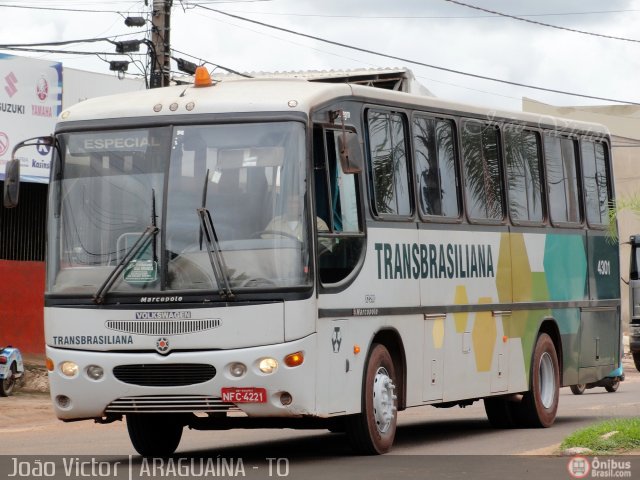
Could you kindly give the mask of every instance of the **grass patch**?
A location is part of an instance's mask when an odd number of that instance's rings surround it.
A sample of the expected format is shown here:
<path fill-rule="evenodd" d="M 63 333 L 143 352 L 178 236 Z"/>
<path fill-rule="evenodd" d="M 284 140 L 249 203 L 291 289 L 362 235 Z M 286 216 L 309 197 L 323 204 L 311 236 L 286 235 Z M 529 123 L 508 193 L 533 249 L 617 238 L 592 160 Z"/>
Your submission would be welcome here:
<path fill-rule="evenodd" d="M 577 431 L 566 438 L 561 444 L 560 449 L 563 450 L 574 447 L 584 447 L 593 450 L 594 454 L 614 454 L 623 453 L 630 450 L 640 448 L 640 418 L 632 418 L 630 419 L 618 419 L 606 421 Z M 613 431 L 617 431 L 617 433 L 605 439 L 601 436 Z"/>

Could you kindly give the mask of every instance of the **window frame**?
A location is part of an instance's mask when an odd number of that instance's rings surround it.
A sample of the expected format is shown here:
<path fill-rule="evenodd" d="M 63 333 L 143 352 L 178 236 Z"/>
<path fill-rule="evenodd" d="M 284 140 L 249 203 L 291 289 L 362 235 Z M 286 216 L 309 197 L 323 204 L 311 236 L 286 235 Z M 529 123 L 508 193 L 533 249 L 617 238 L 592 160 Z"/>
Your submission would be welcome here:
<path fill-rule="evenodd" d="M 462 176 L 462 180 L 461 187 L 464 207 L 464 214 L 469 224 L 476 225 L 487 225 L 498 226 L 507 224 L 507 209 L 505 203 L 506 198 L 505 177 L 505 170 L 503 150 L 503 134 L 499 124 L 473 117 L 459 117 L 459 134 L 458 138 L 459 144 L 459 148 L 460 168 Z M 471 216 L 469 207 L 470 201 L 467 195 L 467 174 L 465 166 L 465 161 L 464 150 L 462 145 L 464 132 L 464 124 L 469 122 L 476 123 L 485 126 L 489 126 L 494 129 L 497 135 L 497 149 L 498 157 L 497 162 L 499 170 L 498 179 L 500 183 L 502 216 L 500 219 L 484 218 L 475 218 Z"/>
<path fill-rule="evenodd" d="M 613 197 L 613 180 L 612 176 L 610 146 L 605 138 L 595 139 L 587 135 L 581 135 L 579 139 L 580 169 L 581 167 L 581 179 L 583 183 L 582 202 L 583 202 L 584 216 L 583 221 L 590 229 L 599 230 L 607 230 L 610 223 L 592 223 L 589 219 L 586 187 L 584 173 L 584 160 L 582 153 L 583 144 L 587 142 L 591 143 L 594 148 L 594 156 L 595 154 L 595 146 L 600 143 L 604 148 L 606 180 L 606 186 L 608 202 L 611 202 Z M 595 173 L 597 177 L 597 163 L 595 163 Z"/>
<path fill-rule="evenodd" d="M 548 197 L 547 180 L 545 166 L 544 147 L 543 143 L 544 131 L 527 125 L 518 125 L 514 123 L 505 123 L 501 129 L 502 135 L 501 139 L 503 154 L 503 159 L 505 183 L 505 197 L 508 217 L 512 225 L 517 226 L 543 227 L 544 225 L 548 224 L 550 216 L 548 206 Z M 537 142 L 538 163 L 540 179 L 540 199 L 542 211 L 542 220 L 523 220 L 514 217 L 511 205 L 511 190 L 509 187 L 510 174 L 507 162 L 507 155 L 505 143 L 507 132 L 505 128 L 510 126 L 521 127 L 522 132 L 532 133 L 536 136 Z"/>
<path fill-rule="evenodd" d="M 543 158 L 545 178 L 545 187 L 547 191 L 547 207 L 549 224 L 553 227 L 562 228 L 579 229 L 584 227 L 585 223 L 585 213 L 583 195 L 582 169 L 579 136 L 575 134 L 552 129 L 545 129 L 542 133 L 542 142 Z M 546 136 L 562 139 L 567 139 L 572 141 L 574 145 L 574 158 L 576 170 L 576 174 L 578 194 L 577 196 L 579 204 L 578 207 L 579 211 L 578 214 L 580 219 L 578 222 L 556 221 L 553 217 L 551 205 L 551 190 L 549 187 L 549 178 L 547 161 L 545 139 Z M 561 161 L 564 161 L 564 157 L 562 157 Z M 562 146 L 560 146 L 562 153 Z"/>
<path fill-rule="evenodd" d="M 415 193 L 415 210 L 420 220 L 424 222 L 433 223 L 461 223 L 465 215 L 465 206 L 463 200 L 463 181 L 461 176 L 460 155 L 460 150 L 459 145 L 460 139 L 458 121 L 458 117 L 447 115 L 437 114 L 419 110 L 412 111 L 410 121 L 411 128 L 410 133 L 412 162 L 413 166 L 413 186 Z M 418 176 L 417 151 L 414 134 L 413 125 L 415 120 L 420 118 L 429 119 L 437 121 L 440 120 L 449 122 L 451 126 L 454 139 L 453 142 L 454 170 L 456 177 L 456 195 L 458 206 L 458 215 L 454 217 L 441 215 L 429 215 L 423 212 L 419 194 Z"/>
<path fill-rule="evenodd" d="M 378 105 L 365 105 L 363 109 L 364 143 L 365 165 L 368 196 L 367 201 L 369 210 L 372 218 L 378 221 L 407 222 L 414 219 L 416 210 L 414 187 L 412 177 L 414 176 L 411 139 L 409 134 L 410 130 L 408 123 L 409 114 L 406 109 L 400 108 L 387 107 Z M 401 118 L 403 127 L 403 139 L 405 147 L 405 153 L 407 177 L 407 183 L 410 212 L 409 214 L 381 213 L 377 211 L 377 202 L 375 186 L 375 177 L 373 169 L 373 160 L 371 148 L 371 138 L 369 126 L 369 116 L 370 112 L 384 113 L 390 115 L 396 114 Z"/>
<path fill-rule="evenodd" d="M 311 183 L 312 207 L 308 216 L 312 219 L 318 218 L 318 206 L 317 202 L 318 196 L 316 181 L 319 171 L 323 171 L 324 183 L 327 190 L 328 211 L 330 216 L 328 223 L 329 231 L 322 231 L 318 230 L 316 221 L 311 220 L 312 226 L 315 259 L 313 263 L 319 292 L 326 293 L 337 293 L 342 291 L 352 284 L 358 276 L 365 262 L 367 241 L 367 226 L 362 187 L 362 179 L 365 174 L 364 169 L 359 173 L 345 175 L 353 175 L 357 208 L 359 232 L 335 232 L 332 205 L 333 194 L 330 190 L 329 155 L 327 136 L 328 132 L 339 132 L 343 129 L 337 125 L 319 122 L 311 124 L 311 150 L 313 157 L 311 162 L 313 179 Z M 357 260 L 350 272 L 343 278 L 335 282 L 323 282 L 321 276 L 320 253 L 320 242 L 321 238 L 334 239 L 345 239 L 358 238 L 362 239 L 363 247 Z M 314 157 L 318 152 L 316 142 L 318 134 L 321 138 L 322 159 Z M 351 125 L 345 125 L 344 130 L 358 133 L 358 129 Z M 336 159 L 336 167 L 341 168 L 339 159 Z M 322 161 L 322 168 L 318 168 L 318 161 Z"/>

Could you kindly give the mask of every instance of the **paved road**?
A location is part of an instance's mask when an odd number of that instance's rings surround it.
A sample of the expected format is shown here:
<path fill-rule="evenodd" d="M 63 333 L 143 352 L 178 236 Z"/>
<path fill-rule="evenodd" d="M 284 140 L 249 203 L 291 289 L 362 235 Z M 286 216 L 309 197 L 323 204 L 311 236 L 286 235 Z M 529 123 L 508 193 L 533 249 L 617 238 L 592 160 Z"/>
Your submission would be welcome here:
<path fill-rule="evenodd" d="M 289 463 L 289 476 L 293 478 L 326 478 L 331 471 L 333 478 L 371 478 L 366 472 L 376 471 L 375 478 L 413 478 L 428 468 L 430 478 L 437 478 L 438 471 L 448 478 L 462 478 L 466 472 L 476 478 L 495 478 L 496 464 L 504 472 L 517 473 L 524 478 L 567 478 L 566 459 L 550 458 L 560 442 L 573 431 L 602 419 L 640 416 L 640 375 L 630 363 L 625 363 L 627 379 L 616 393 L 608 393 L 602 388 L 588 390 L 581 396 L 573 396 L 568 388 L 562 389 L 558 417 L 554 426 L 548 429 L 495 430 L 489 426 L 481 401 L 467 408 L 436 409 L 432 407 L 420 407 L 401 412 L 394 450 L 382 459 L 368 457 L 352 457 L 345 436 L 324 431 L 264 430 L 238 430 L 218 432 L 185 431 L 178 453 L 193 460 L 210 457 L 244 461 L 245 475 L 268 479 L 268 458 L 287 458 Z M 13 397 L 0 399 L 0 437 L 10 434 L 11 442 L 2 444 L 0 452 L 5 455 L 108 455 L 126 463 L 135 452 L 130 445 L 125 425 L 120 422 L 109 425 L 96 425 L 90 422 L 62 423 L 54 418 L 46 395 L 20 393 Z M 132 462 L 141 468 L 140 459 L 134 456 Z M 505 457 L 505 455 L 527 455 L 527 457 Z M 640 475 L 640 457 L 636 473 Z M 281 461 L 281 474 L 286 464 Z M 271 472 L 276 476 L 275 463 Z M 464 454 L 470 457 L 451 457 Z"/>

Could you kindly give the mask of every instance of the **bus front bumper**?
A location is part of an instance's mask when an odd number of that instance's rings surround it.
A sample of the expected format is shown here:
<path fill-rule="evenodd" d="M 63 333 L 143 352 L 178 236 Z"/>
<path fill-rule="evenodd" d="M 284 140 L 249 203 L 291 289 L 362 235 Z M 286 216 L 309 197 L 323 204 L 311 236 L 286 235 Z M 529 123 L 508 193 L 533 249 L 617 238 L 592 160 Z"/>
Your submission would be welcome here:
<path fill-rule="evenodd" d="M 65 421 L 118 416 L 125 413 L 243 412 L 250 416 L 296 417 L 315 414 L 316 335 L 312 335 L 296 341 L 273 345 L 239 349 L 189 352 L 175 352 L 165 355 L 148 352 L 119 353 L 63 349 L 47 346 L 46 353 L 53 365 L 53 370 L 49 372 L 50 393 L 57 418 Z M 242 402 L 222 401 L 222 389 L 235 388 L 250 394 Z M 266 374 L 259 370 L 260 360 L 273 357 L 279 364 L 273 373 Z M 283 359 L 294 352 L 302 352 L 305 361 L 294 367 L 286 366 Z M 77 365 L 77 372 L 71 376 L 64 375 L 61 368 L 66 361 Z M 230 368 L 235 362 L 246 365 L 246 372 L 240 376 L 234 376 Z M 91 366 L 99 366 L 104 373 L 101 378 L 93 379 L 89 373 L 97 370 Z M 67 363 L 67 373 L 76 371 Z M 208 366 L 213 366 L 215 371 L 211 379 L 212 369 Z M 203 378 L 203 368 L 207 372 Z"/>

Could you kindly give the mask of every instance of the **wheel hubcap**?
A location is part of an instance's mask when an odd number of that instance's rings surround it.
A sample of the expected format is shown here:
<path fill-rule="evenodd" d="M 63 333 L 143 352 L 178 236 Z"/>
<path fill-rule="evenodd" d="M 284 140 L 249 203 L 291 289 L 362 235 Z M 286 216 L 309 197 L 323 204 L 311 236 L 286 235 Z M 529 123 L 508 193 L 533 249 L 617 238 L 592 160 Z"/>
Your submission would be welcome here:
<path fill-rule="evenodd" d="M 385 367 L 379 367 L 376 373 L 373 384 L 373 402 L 374 416 L 379 433 L 383 434 L 387 432 L 391 426 L 395 417 L 396 407 L 395 402 L 398 397 L 394 394 L 395 386 Z"/>
<path fill-rule="evenodd" d="M 540 398 L 543 406 L 548 409 L 553 405 L 555 398 L 555 374 L 553 362 L 551 356 L 547 351 L 542 354 L 540 361 L 539 374 Z"/>

